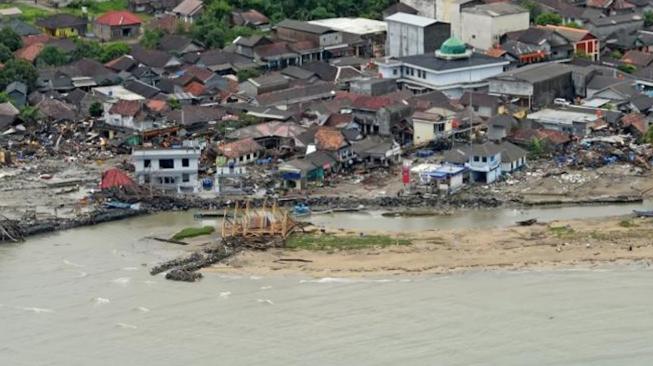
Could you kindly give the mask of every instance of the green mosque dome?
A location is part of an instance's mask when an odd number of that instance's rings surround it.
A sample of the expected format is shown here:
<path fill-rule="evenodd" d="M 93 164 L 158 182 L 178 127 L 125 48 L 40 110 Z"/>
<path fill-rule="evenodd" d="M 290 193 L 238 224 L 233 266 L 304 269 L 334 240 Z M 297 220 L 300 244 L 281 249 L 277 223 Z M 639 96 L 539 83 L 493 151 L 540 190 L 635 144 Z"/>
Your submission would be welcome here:
<path fill-rule="evenodd" d="M 454 37 L 452 37 L 443 42 L 439 50 L 443 54 L 458 55 L 465 54 L 467 49 L 465 44 L 460 40 Z"/>

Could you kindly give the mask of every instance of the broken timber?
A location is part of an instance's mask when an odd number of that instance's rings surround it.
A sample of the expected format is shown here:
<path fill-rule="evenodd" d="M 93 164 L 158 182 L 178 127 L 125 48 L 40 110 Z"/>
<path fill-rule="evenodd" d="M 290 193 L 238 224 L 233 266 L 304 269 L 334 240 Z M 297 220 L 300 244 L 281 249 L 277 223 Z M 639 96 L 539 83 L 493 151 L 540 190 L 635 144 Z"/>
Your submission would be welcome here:
<path fill-rule="evenodd" d="M 279 208 L 276 201 L 269 206 L 266 200 L 260 208 L 250 208 L 250 201 L 246 201 L 242 207 L 240 203 L 236 201 L 232 217 L 228 216 L 226 207 L 224 211 L 221 230 L 221 234 L 223 238 L 230 237 L 242 237 L 251 238 L 267 236 L 277 236 L 285 239 L 296 229 L 297 225 L 290 216 L 287 210 Z"/>

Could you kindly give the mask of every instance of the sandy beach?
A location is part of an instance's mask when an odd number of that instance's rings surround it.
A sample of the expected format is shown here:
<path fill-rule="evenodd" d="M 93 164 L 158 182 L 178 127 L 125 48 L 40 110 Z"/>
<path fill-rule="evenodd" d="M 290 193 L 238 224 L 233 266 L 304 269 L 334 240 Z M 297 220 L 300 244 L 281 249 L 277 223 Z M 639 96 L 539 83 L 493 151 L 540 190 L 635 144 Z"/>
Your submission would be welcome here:
<path fill-rule="evenodd" d="M 372 248 L 353 250 L 307 250 L 277 249 L 264 252 L 243 252 L 225 262 L 203 270 L 207 272 L 261 274 L 293 274 L 300 273 L 315 277 L 334 276 L 372 276 L 394 274 L 444 273 L 477 270 L 507 269 L 511 270 L 559 267 L 591 267 L 608 263 L 630 263 L 634 261 L 653 262 L 653 220 L 625 216 L 587 220 L 555 221 L 524 227 L 518 226 L 490 229 L 446 230 L 429 230 L 407 235 L 379 232 L 373 233 L 411 241 L 411 245 L 393 245 L 382 248 Z M 359 235 L 354 231 L 340 230 L 326 234 L 346 236 Z"/>

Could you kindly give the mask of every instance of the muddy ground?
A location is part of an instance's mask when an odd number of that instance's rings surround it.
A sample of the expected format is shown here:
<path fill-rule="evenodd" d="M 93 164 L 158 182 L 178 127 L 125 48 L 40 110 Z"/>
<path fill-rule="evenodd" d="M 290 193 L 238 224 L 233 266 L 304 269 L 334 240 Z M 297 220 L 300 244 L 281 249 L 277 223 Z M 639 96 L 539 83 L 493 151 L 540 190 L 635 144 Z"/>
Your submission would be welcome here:
<path fill-rule="evenodd" d="M 495 202 L 517 204 L 575 203 L 592 201 L 601 198 L 617 198 L 627 196 L 641 196 L 645 198 L 653 196 L 653 177 L 650 172 L 627 165 L 610 165 L 596 169 L 574 170 L 563 170 L 555 167 L 546 162 L 530 162 L 530 168 L 507 177 L 504 181 L 490 185 L 476 185 L 466 188 L 456 196 L 466 204 L 479 199 L 480 204 L 494 206 Z M 102 171 L 129 160 L 129 156 L 117 156 L 109 160 L 89 162 L 69 161 L 58 159 L 41 159 L 35 162 L 21 162 L 17 167 L 0 167 L 0 213 L 11 218 L 20 218 L 27 213 L 38 216 L 73 217 L 78 214 L 94 210 L 93 203 L 82 200 L 98 188 Z M 290 192 L 291 197 L 337 197 L 335 204 L 346 205 L 349 200 L 371 200 L 381 197 L 394 197 L 405 192 L 401 179 L 400 167 L 338 176 L 324 187 L 313 187 L 302 193 Z M 385 207 L 396 204 L 414 205 L 419 203 L 419 197 L 414 200 L 404 200 L 380 205 Z M 210 200 L 213 195 L 209 193 L 201 196 Z M 262 167 L 252 167 L 252 171 L 262 171 Z M 438 207 L 440 201 L 434 201 Z"/>
<path fill-rule="evenodd" d="M 327 251 L 309 250 L 274 249 L 264 252 L 243 252 L 204 271 L 224 273 L 271 274 L 283 274 L 302 273 L 315 277 L 336 276 L 372 276 L 394 274 L 429 273 L 445 273 L 474 270 L 509 269 L 513 270 L 584 266 L 589 268 L 608 263 L 629 263 L 640 261 L 648 265 L 653 262 L 653 219 L 643 219 L 628 217 L 615 217 L 603 219 L 560 221 L 538 224 L 528 227 L 512 227 L 492 229 L 448 230 L 431 230 L 415 234 L 375 233 L 413 241 L 411 245 L 404 245 L 354 250 L 333 250 Z M 329 234 L 348 236 L 357 234 L 356 232 L 336 231 Z"/>

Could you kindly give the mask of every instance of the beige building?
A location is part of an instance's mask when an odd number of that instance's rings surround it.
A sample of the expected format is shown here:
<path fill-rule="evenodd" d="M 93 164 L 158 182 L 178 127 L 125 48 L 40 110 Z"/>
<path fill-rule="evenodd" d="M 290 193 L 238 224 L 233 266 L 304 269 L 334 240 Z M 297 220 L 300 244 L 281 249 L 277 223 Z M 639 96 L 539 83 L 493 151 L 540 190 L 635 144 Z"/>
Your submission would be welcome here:
<path fill-rule="evenodd" d="M 412 117 L 414 134 L 413 135 L 413 142 L 415 146 L 422 145 L 439 138 L 445 138 L 451 135 L 453 128 L 451 118 L 444 117 L 432 110 L 428 110 L 425 112 L 415 112 Z"/>
<path fill-rule="evenodd" d="M 514 4 L 501 2 L 465 8 L 461 10 L 461 15 L 459 31 L 460 33 L 459 38 L 464 42 L 479 50 L 487 50 L 499 43 L 501 36 L 509 32 L 515 31 L 524 30 L 529 28 L 529 13 L 527 9 Z"/>

